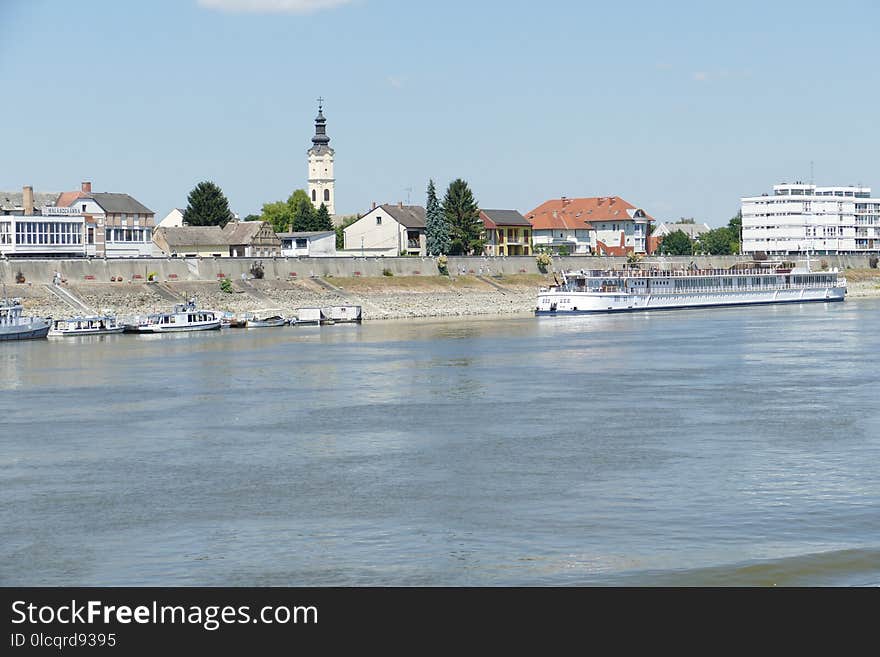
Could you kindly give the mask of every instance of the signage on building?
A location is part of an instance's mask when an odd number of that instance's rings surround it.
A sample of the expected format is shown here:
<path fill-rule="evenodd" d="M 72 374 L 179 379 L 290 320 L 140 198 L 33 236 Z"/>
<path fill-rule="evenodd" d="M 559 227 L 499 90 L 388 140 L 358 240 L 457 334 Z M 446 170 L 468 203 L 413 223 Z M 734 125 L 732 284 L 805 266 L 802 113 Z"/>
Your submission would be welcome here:
<path fill-rule="evenodd" d="M 80 215 L 82 214 L 78 208 L 74 207 L 64 207 L 44 206 L 40 212 L 44 215 L 51 215 L 55 216 L 62 215 Z"/>

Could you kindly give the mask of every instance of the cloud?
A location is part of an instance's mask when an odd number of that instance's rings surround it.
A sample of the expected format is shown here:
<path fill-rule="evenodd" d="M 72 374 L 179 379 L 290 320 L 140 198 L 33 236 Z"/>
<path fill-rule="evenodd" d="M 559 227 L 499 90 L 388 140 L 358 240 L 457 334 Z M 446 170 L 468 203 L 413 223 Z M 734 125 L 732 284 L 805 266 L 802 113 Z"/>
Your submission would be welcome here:
<path fill-rule="evenodd" d="M 704 71 L 696 72 L 692 76 L 695 81 L 700 81 L 700 82 L 709 80 L 710 74 Z"/>
<path fill-rule="evenodd" d="M 285 13 L 304 14 L 313 13 L 351 3 L 354 0 L 197 0 L 198 5 L 204 8 L 234 13 Z"/>
<path fill-rule="evenodd" d="M 390 75 L 386 77 L 390 86 L 397 89 L 403 88 L 406 84 L 407 78 L 403 76 L 396 76 Z"/>

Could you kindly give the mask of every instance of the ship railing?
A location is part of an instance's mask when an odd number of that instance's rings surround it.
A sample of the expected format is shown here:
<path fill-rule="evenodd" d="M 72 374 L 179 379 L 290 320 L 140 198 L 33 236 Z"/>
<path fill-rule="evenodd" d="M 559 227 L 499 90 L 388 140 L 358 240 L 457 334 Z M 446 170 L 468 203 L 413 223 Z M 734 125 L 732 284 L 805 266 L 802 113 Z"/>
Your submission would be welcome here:
<path fill-rule="evenodd" d="M 688 278 L 710 276 L 726 277 L 759 276 L 780 276 L 793 274 L 792 270 L 784 271 L 777 271 L 773 269 L 741 269 L 737 270 L 715 269 L 689 270 L 685 269 L 667 270 L 637 270 L 583 270 L 571 272 L 567 272 L 567 276 L 577 276 L 589 278 L 646 278 L 669 277 L 684 277 Z M 830 270 L 822 272 L 796 272 L 799 274 L 818 273 L 834 274 L 837 270 Z"/>

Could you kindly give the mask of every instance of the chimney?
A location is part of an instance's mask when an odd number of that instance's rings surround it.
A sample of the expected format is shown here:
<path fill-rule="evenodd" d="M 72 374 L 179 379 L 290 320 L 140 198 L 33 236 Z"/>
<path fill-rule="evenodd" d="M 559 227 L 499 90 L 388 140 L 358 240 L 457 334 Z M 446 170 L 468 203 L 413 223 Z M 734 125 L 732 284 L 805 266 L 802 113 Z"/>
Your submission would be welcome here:
<path fill-rule="evenodd" d="M 22 201 L 23 211 L 25 216 L 32 216 L 34 213 L 34 199 L 32 186 L 23 186 L 22 193 Z"/>
<path fill-rule="evenodd" d="M 374 201 L 372 201 L 371 208 L 371 210 L 373 210 L 377 207 L 377 203 Z"/>
<path fill-rule="evenodd" d="M 403 208 L 403 204 L 402 201 L 398 201 L 398 207 L 402 209 Z"/>
<path fill-rule="evenodd" d="M 82 193 L 91 194 L 92 192 L 92 185 L 90 181 L 84 181 L 81 185 L 81 189 Z"/>

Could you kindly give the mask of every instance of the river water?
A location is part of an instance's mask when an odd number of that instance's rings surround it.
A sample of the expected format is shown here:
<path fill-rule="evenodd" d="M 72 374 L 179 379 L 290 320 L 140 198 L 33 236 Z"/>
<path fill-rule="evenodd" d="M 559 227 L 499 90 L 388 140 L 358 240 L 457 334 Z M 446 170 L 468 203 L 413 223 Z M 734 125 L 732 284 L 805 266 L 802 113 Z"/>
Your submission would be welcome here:
<path fill-rule="evenodd" d="M 351 325 L 0 343 L 2 430 L 0 437 L 0 585 L 247 585 L 262 586 L 501 585 L 880 586 L 880 331 L 880 300 L 850 300 L 844 303 L 563 318 L 518 317 L 368 322 Z"/>

